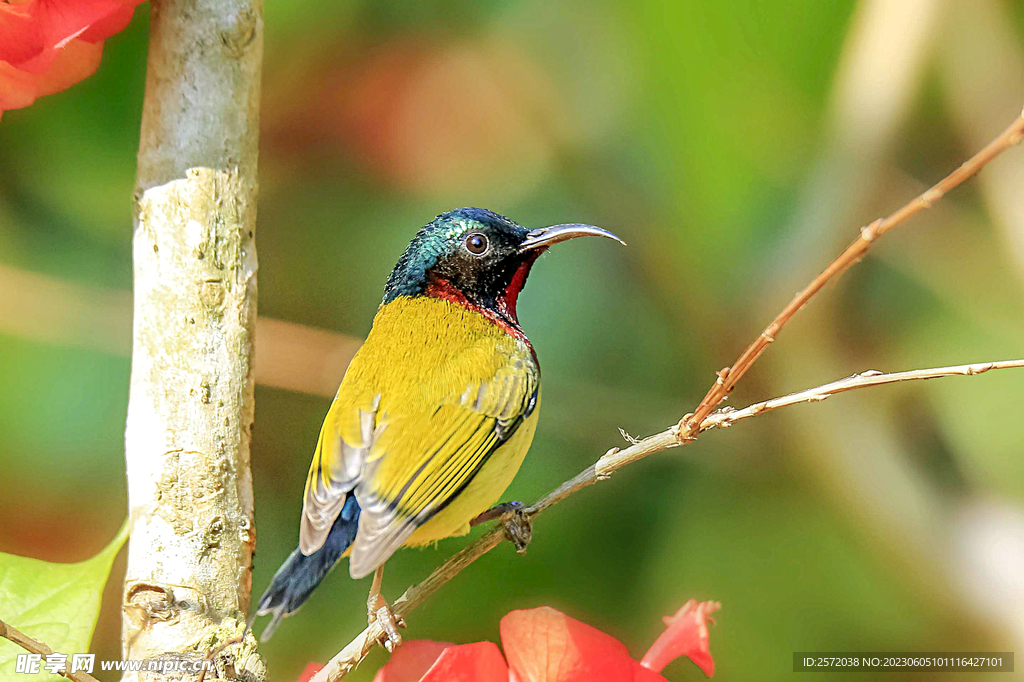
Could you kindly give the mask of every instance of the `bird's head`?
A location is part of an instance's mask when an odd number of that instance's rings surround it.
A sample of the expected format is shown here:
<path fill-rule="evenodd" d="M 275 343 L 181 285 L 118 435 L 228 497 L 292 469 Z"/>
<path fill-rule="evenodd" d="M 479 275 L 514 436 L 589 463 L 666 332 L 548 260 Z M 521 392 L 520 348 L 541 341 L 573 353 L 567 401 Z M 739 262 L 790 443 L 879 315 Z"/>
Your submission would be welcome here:
<path fill-rule="evenodd" d="M 420 229 L 398 261 L 385 286 L 384 304 L 402 296 L 430 296 L 454 301 L 472 307 L 494 312 L 516 325 L 516 302 L 534 261 L 549 247 L 558 242 L 582 236 L 600 236 L 622 241 L 612 233 L 590 225 L 564 224 L 530 230 L 499 214 L 481 208 L 460 208 L 440 215 Z"/>

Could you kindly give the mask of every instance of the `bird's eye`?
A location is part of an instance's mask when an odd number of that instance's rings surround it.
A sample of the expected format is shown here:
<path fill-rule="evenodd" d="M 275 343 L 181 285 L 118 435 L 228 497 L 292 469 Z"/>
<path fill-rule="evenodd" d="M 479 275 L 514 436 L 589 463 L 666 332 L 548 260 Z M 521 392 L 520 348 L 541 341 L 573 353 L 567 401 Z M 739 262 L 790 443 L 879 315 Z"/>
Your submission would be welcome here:
<path fill-rule="evenodd" d="M 468 236 L 465 241 L 465 246 L 469 252 L 475 255 L 481 255 L 488 249 L 488 240 L 485 235 L 478 233 L 473 233 Z"/>

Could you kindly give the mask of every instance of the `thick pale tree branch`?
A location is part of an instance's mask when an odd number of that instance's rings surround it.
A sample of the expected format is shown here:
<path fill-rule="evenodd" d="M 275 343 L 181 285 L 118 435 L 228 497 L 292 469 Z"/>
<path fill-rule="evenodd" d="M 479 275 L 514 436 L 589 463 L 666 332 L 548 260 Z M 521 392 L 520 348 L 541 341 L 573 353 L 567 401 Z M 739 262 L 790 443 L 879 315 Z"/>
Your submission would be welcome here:
<path fill-rule="evenodd" d="M 614 448 L 581 473 L 541 499 L 523 512 L 531 518 L 581 489 L 606 478 L 620 468 L 655 453 L 692 442 L 701 432 L 791 404 L 824 400 L 834 393 L 895 382 L 961 375 L 971 375 L 998 368 L 1021 367 L 1020 360 L 913 371 L 887 375 L 868 372 L 792 395 L 755 404 L 741 410 L 723 410 L 713 415 L 715 409 L 773 341 L 784 326 L 817 292 L 864 256 L 874 241 L 915 214 L 927 208 L 981 169 L 989 162 L 1024 138 L 1024 115 L 1023 111 L 997 138 L 934 186 L 886 218 L 877 220 L 862 229 L 859 237 L 788 304 L 731 366 L 720 371 L 715 382 L 693 412 L 685 416 L 674 427 L 636 442 L 622 450 Z M 401 618 L 425 601 L 430 595 L 478 558 L 505 540 L 505 528 L 499 524 L 451 557 L 420 583 L 409 588 L 393 605 L 395 615 Z M 376 622 L 371 624 L 341 651 L 313 678 L 311 682 L 335 682 L 355 668 L 382 636 L 382 630 Z"/>
<path fill-rule="evenodd" d="M 47 645 L 26 635 L 8 624 L 0 620 L 0 636 L 21 647 L 31 653 L 39 654 L 44 657 L 55 652 Z M 71 672 L 66 668 L 58 673 L 74 682 L 99 682 L 93 676 L 83 671 Z"/>
<path fill-rule="evenodd" d="M 255 241 L 260 80 L 263 32 L 261 0 L 152 0 L 150 42 L 135 194 L 133 347 L 126 439 L 126 457 L 131 531 L 122 606 L 122 648 L 125 659 L 148 660 L 171 654 L 201 660 L 208 648 L 241 632 L 249 605 L 252 555 L 255 539 L 249 445 L 253 413 L 253 341 L 256 317 L 256 258 Z M 265 667 L 250 645 L 233 657 L 234 677 L 255 681 L 265 678 Z M 149 679 L 150 673 L 126 673 L 125 680 Z"/>

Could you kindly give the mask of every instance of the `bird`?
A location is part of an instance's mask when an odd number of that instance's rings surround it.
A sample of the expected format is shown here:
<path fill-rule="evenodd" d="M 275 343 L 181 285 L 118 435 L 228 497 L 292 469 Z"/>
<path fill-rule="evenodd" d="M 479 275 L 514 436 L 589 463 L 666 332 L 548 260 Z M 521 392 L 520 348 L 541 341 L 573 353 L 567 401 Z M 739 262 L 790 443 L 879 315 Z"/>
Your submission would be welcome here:
<path fill-rule="evenodd" d="M 493 508 L 520 468 L 536 431 L 540 401 L 540 367 L 536 352 L 517 319 L 517 299 L 537 258 L 556 242 L 597 235 L 625 243 L 612 233 L 592 225 L 569 223 L 530 230 L 488 209 L 464 207 L 441 214 L 417 231 L 387 279 L 383 297 L 365 341 L 353 358 L 322 424 L 305 485 L 297 547 L 276 572 L 248 622 L 247 631 L 257 616 L 272 615 L 259 639 L 267 641 L 285 616 L 293 614 L 337 563 L 347 555 L 352 579 L 374 574 L 367 605 L 368 622 L 380 619 L 384 644 L 390 651 L 401 642 L 396 621 L 381 593 L 384 562 L 400 547 L 429 545 L 441 539 L 468 534 L 471 520 Z"/>

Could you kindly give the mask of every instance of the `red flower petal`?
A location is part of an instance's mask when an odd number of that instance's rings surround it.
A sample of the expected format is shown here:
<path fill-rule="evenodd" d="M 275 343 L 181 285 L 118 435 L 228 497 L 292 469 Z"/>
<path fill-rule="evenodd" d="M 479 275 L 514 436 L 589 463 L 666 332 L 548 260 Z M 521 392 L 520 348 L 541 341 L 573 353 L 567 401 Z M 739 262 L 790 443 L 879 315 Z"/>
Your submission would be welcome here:
<path fill-rule="evenodd" d="M 309 682 L 324 666 L 313 662 L 309 662 L 297 680 L 297 682 Z"/>
<path fill-rule="evenodd" d="M 469 644 L 453 646 L 444 650 L 434 664 L 418 682 L 508 682 L 509 670 L 496 644 L 487 641 Z"/>
<path fill-rule="evenodd" d="M 666 678 L 654 671 L 642 665 L 641 663 L 634 661 L 633 664 L 633 673 L 632 682 L 667 682 Z"/>
<path fill-rule="evenodd" d="M 31 58 L 40 52 L 42 43 L 29 8 L 23 5 L 0 3 L 0 60 L 18 63 Z"/>
<path fill-rule="evenodd" d="M 128 24 L 136 6 L 143 0 L 28 0 L 14 3 L 0 2 L 0 111 L 27 106 L 40 96 L 63 90 L 92 74 L 98 65 L 104 39 L 121 30 Z"/>
<path fill-rule="evenodd" d="M 56 58 L 45 73 L 35 74 L 20 70 L 0 60 L 0 115 L 5 110 L 25 107 L 33 103 L 37 97 L 60 91 L 67 88 L 92 74 L 99 64 L 102 52 L 102 43 L 88 43 L 80 41 L 72 41 Z"/>
<path fill-rule="evenodd" d="M 18 5 L 0 4 L 0 59 L 22 70 L 38 73 L 46 71 L 58 51 L 96 22 L 121 9 L 121 3 L 117 0 L 32 0 Z"/>
<path fill-rule="evenodd" d="M 667 627 L 666 631 L 659 636 L 642 659 L 641 664 L 659 673 L 671 661 L 681 656 L 688 656 L 709 678 L 714 673 L 714 662 L 709 651 L 709 632 L 706 621 L 714 622 L 709 615 L 722 607 L 718 602 L 699 602 L 690 599 L 672 616 L 668 616 L 663 619 Z"/>
<path fill-rule="evenodd" d="M 512 611 L 501 620 L 500 627 L 502 641 L 510 670 L 510 678 L 519 682 L 619 682 L 632 679 L 635 662 L 630 658 L 624 645 L 613 637 L 549 607 L 542 607 L 537 609 Z"/>
<path fill-rule="evenodd" d="M 377 673 L 373 682 L 419 682 L 446 649 L 456 646 L 447 642 L 439 642 L 428 640 L 411 640 L 403 643 Z"/>
<path fill-rule="evenodd" d="M 121 0 L 118 8 L 108 14 L 104 17 L 94 22 L 81 34 L 80 38 L 88 42 L 94 42 L 103 40 L 125 29 L 132 19 L 136 7 L 143 0 Z"/>

